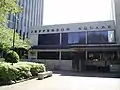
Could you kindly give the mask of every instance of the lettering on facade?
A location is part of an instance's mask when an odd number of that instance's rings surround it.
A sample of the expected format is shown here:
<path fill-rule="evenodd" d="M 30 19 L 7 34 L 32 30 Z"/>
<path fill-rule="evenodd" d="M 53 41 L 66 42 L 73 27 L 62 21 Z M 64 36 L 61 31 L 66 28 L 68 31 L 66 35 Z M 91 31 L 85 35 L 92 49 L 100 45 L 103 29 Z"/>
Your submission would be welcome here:
<path fill-rule="evenodd" d="M 111 28 L 111 25 L 108 25 L 108 28 Z"/>
<path fill-rule="evenodd" d="M 79 27 L 79 31 L 80 30 L 83 28 Z"/>
<path fill-rule="evenodd" d="M 59 31 L 59 29 L 56 29 L 56 31 Z"/>
<path fill-rule="evenodd" d="M 42 31 L 45 32 L 45 30 Z"/>
<path fill-rule="evenodd" d="M 69 30 L 69 28 L 65 29 L 68 30 Z"/>
<path fill-rule="evenodd" d="M 64 31 L 64 28 L 62 28 L 61 31 Z"/>
<path fill-rule="evenodd" d="M 84 30 L 87 30 L 87 27 L 85 25 Z"/>
<path fill-rule="evenodd" d="M 54 32 L 54 29 L 52 29 L 52 32 Z"/>
<path fill-rule="evenodd" d="M 98 25 L 96 28 L 97 29 L 99 29 Z"/>
<path fill-rule="evenodd" d="M 78 27 L 79 30 L 87 30 L 96 29 L 100 29 L 111 28 L 111 25 L 104 26 L 102 25 L 100 26 L 85 26 L 82 28 L 83 27 Z M 59 30 L 64 31 L 66 30 L 67 31 L 71 29 L 69 28 L 60 28 L 62 29 L 57 28 L 55 29 L 51 29 L 51 32 L 54 32 L 56 30 L 57 31 L 61 31 Z M 39 33 L 42 31 L 43 32 L 50 32 L 50 29 L 45 29 L 47 30 L 44 29 L 42 30 L 37 30 L 39 31 L 35 30 L 31 30 L 31 33 L 35 32 L 34 33 L 40 32 Z"/>
<path fill-rule="evenodd" d="M 105 27 L 106 26 L 102 26 L 101 29 L 104 29 Z"/>
<path fill-rule="evenodd" d="M 90 26 L 90 29 L 93 29 L 93 26 Z"/>

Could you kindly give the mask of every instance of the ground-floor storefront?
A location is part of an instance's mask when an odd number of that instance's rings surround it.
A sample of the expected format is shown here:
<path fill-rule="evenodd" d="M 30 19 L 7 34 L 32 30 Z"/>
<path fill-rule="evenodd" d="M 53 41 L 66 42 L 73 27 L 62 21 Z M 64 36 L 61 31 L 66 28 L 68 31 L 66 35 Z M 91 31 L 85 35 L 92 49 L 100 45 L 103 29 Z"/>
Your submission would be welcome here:
<path fill-rule="evenodd" d="M 41 49 L 33 48 L 32 51 L 34 51 L 31 56 L 30 58 L 37 60 L 37 61 L 46 63 L 46 64 L 50 69 L 65 70 L 82 71 L 96 71 L 105 72 L 109 72 L 112 65 L 120 65 L 120 52 L 119 45 L 100 45 L 102 46 L 98 45 L 94 46 L 90 45 L 92 46 L 72 46 L 68 48 L 53 48 L 45 49 L 39 48 Z"/>

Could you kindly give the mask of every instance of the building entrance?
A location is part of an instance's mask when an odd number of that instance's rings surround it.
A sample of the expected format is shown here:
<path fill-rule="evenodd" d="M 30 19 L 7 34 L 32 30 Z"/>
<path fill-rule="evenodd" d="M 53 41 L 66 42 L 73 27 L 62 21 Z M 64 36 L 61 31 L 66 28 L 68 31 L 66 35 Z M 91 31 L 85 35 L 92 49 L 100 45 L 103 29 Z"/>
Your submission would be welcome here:
<path fill-rule="evenodd" d="M 76 52 L 72 53 L 73 55 L 72 63 L 72 67 L 73 71 L 83 71 L 84 64 L 85 58 L 85 52 L 84 51 L 82 52 Z"/>

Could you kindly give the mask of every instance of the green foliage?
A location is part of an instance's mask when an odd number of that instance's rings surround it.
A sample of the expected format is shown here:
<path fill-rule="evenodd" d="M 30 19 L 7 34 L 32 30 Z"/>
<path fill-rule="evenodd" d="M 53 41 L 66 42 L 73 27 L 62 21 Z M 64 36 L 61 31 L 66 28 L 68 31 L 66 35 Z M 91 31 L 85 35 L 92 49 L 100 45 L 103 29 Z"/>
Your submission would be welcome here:
<path fill-rule="evenodd" d="M 11 29 L 5 28 L 1 27 L 3 28 L 0 28 L 0 50 L 8 49 L 12 48 L 13 42 L 13 35 L 14 31 Z M 15 33 L 15 47 L 18 48 L 23 48 L 27 49 L 30 48 L 30 43 L 28 39 L 25 39 L 23 42 L 22 38 L 21 40 L 19 34 L 17 33 Z"/>
<path fill-rule="evenodd" d="M 13 81 L 17 82 L 16 81 L 18 80 L 25 79 L 29 78 L 33 76 L 37 76 L 37 73 L 42 72 L 46 71 L 45 70 L 45 66 L 42 64 L 35 63 L 29 62 L 22 62 L 16 63 L 13 65 L 12 65 L 9 63 L 4 62 L 0 62 L 0 81 L 3 82 L 7 83 Z"/>
<path fill-rule="evenodd" d="M 7 23 L 8 23 L 8 19 L 7 18 L 9 13 L 10 15 L 10 13 L 14 15 L 22 11 L 22 7 L 19 7 L 17 3 L 17 0 L 0 0 L 0 49 L 1 51 L 6 49 L 10 49 L 12 47 L 13 39 L 13 35 L 14 31 L 13 30 L 6 27 Z M 30 40 L 26 39 L 23 41 L 21 38 L 20 40 L 20 35 L 17 33 L 15 33 L 15 47 L 18 48 L 23 48 L 28 49 L 30 45 L 29 41 Z"/>
<path fill-rule="evenodd" d="M 5 25 L 7 21 L 7 15 L 10 13 L 14 14 L 19 12 L 22 11 L 22 7 L 19 7 L 17 3 L 17 0 L 0 0 L 0 27 Z"/>
<path fill-rule="evenodd" d="M 5 60 L 7 62 L 13 63 L 17 63 L 19 60 L 19 56 L 16 52 L 11 50 L 12 51 L 8 51 L 6 55 Z"/>

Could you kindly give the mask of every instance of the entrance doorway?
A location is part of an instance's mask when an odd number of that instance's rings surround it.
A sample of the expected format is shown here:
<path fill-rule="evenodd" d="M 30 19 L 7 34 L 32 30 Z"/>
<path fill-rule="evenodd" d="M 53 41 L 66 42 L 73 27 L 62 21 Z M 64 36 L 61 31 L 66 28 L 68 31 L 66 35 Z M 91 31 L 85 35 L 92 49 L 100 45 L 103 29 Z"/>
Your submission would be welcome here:
<path fill-rule="evenodd" d="M 85 52 L 84 51 L 82 52 L 76 52 L 72 53 L 73 57 L 72 62 L 72 67 L 73 71 L 83 71 L 84 67 L 83 69 L 84 65 L 85 57 Z"/>

